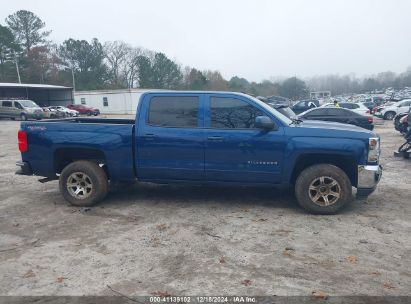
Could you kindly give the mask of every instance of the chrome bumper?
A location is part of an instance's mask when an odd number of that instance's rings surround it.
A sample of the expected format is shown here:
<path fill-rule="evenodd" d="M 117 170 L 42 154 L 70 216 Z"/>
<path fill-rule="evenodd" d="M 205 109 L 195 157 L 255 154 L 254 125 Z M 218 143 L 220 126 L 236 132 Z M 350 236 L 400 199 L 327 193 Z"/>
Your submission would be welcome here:
<path fill-rule="evenodd" d="M 364 197 L 362 196 L 367 196 L 373 192 L 381 178 L 382 174 L 382 167 L 379 165 L 359 165 L 358 168 L 358 175 L 357 192 L 357 196 Z"/>

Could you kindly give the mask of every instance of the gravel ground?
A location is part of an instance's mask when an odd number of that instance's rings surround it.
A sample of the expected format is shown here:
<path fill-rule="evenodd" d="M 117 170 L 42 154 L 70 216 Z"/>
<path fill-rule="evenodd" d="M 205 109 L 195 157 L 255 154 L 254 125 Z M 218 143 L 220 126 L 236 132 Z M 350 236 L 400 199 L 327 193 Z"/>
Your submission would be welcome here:
<path fill-rule="evenodd" d="M 382 137 L 382 163 L 384 171 L 379 187 L 367 200 L 356 200 L 338 216 L 316 216 L 307 214 L 298 207 L 293 196 L 285 191 L 255 188 L 225 188 L 142 185 L 113 189 L 105 201 L 94 208 L 74 208 L 61 198 L 56 180 L 42 185 L 35 177 L 15 176 L 15 161 L 20 158 L 15 137 L 20 123 L 0 119 L 0 295 L 112 295 L 111 288 L 127 295 L 154 295 L 164 293 L 175 295 L 309 295 L 313 292 L 323 292 L 329 295 L 411 295 L 411 220 L 411 198 L 410 177 L 411 161 L 393 157 L 393 152 L 403 140 L 388 121 L 378 125 L 376 130 Z"/>

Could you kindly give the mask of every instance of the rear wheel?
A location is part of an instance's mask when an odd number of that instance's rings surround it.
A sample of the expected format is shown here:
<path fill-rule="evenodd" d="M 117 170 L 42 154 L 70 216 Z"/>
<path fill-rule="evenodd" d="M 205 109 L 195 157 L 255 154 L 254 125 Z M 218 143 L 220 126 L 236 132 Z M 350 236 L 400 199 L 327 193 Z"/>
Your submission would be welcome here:
<path fill-rule="evenodd" d="M 76 161 L 66 166 L 61 173 L 59 183 L 60 191 L 65 199 L 71 204 L 77 206 L 90 206 L 95 204 L 102 200 L 108 194 L 108 181 L 107 176 L 103 168 L 102 168 L 96 163 L 89 161 Z"/>
<path fill-rule="evenodd" d="M 296 181 L 295 188 L 295 194 L 298 201 L 301 206 L 312 213 L 319 214 L 333 214 L 337 212 L 349 203 L 352 199 L 352 186 L 350 180 L 343 170 L 333 165 L 327 164 L 319 164 L 307 168 L 301 172 Z"/>
<path fill-rule="evenodd" d="M 386 114 L 385 112 L 383 119 L 388 120 L 392 120 L 395 116 L 396 114 L 393 112 L 387 112 Z"/>

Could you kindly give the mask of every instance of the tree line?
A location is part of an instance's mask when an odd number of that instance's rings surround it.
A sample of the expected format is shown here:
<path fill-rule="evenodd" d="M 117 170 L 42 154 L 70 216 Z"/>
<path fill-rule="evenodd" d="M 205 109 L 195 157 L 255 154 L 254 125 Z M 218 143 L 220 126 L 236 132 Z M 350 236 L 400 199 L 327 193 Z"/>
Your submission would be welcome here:
<path fill-rule="evenodd" d="M 302 79 L 292 77 L 280 80 L 266 80 L 259 82 L 251 82 L 244 78 L 235 76 L 228 80 L 224 79 L 220 72 L 211 70 L 201 71 L 193 67 L 183 66 L 168 57 L 163 53 L 153 51 L 140 47 L 135 47 L 123 41 L 110 41 L 102 43 L 96 37 L 90 41 L 68 38 L 60 44 L 54 43 L 48 39 L 51 31 L 46 29 L 46 23 L 31 11 L 19 10 L 5 19 L 5 25 L 0 25 L 0 82 L 18 82 L 20 77 L 22 83 L 43 83 L 69 86 L 73 86 L 73 78 L 76 90 L 139 88 L 167 89 L 210 90 L 236 91 L 265 96 L 278 95 L 293 99 L 297 99 L 307 97 L 309 90 L 330 90 L 334 95 L 346 93 L 362 93 L 389 87 L 400 88 L 406 86 L 411 86 L 411 68 L 400 74 L 386 72 L 360 79 L 352 75 L 335 75 L 319 76 Z"/>

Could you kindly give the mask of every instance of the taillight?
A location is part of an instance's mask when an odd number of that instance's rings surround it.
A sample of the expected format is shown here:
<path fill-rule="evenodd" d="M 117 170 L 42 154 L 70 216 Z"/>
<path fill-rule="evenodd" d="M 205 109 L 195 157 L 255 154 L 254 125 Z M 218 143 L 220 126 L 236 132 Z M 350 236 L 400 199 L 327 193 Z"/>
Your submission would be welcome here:
<path fill-rule="evenodd" d="M 373 123 L 373 117 L 372 116 L 368 116 L 368 121 L 369 123 Z"/>
<path fill-rule="evenodd" d="M 25 131 L 19 130 L 18 133 L 18 144 L 19 150 L 22 154 L 23 153 L 28 151 L 28 146 L 27 135 Z"/>

